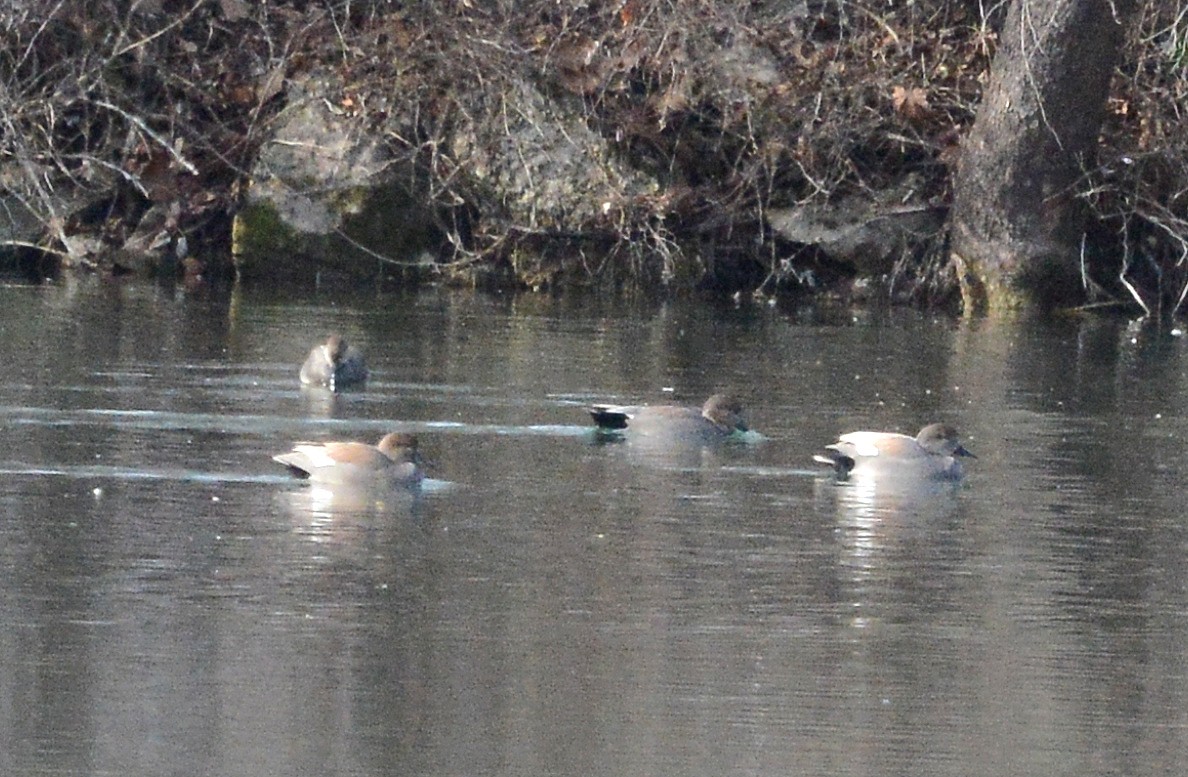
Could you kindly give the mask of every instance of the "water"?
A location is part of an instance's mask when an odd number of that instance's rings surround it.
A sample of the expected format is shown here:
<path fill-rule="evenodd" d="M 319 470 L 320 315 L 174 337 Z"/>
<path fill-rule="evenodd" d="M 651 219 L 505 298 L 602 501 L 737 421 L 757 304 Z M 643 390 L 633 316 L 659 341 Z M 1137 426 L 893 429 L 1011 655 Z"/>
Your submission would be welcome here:
<path fill-rule="evenodd" d="M 186 294 L 148 285 L 89 280 L 0 290 L 0 773 L 28 775 L 463 775 L 812 774 L 1014 775 L 1167 774 L 1185 760 L 1188 680 L 1182 667 L 1188 620 L 1185 555 L 1185 337 L 1108 318 L 973 324 L 913 313 L 791 312 L 774 308 L 487 296 L 435 290 L 413 295 Z M 977 455 L 963 484 L 924 491 L 842 486 L 814 475 L 810 454 L 841 431 L 863 427 L 913 431 L 933 419 L 954 422 Z M 430 487 L 420 497 L 328 494 L 295 482 L 269 458 L 297 439 L 375 439 L 391 429 L 417 432 L 432 463 Z M 582 408 L 593 401 L 699 401 L 721 387 L 736 387 L 765 443 L 674 451 L 594 441 Z M 365 348 L 374 375 L 367 391 L 333 397 L 296 388 L 296 369 L 311 344 L 333 329 Z"/>

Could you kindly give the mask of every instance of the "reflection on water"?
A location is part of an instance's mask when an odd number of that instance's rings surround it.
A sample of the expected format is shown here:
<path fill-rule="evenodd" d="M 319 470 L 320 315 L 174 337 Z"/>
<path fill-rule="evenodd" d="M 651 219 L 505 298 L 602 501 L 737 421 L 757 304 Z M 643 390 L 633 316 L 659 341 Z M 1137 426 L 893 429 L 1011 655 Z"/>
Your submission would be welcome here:
<path fill-rule="evenodd" d="M 316 525 L 330 523 L 348 516 L 355 518 L 391 519 L 412 514 L 414 508 L 422 498 L 421 494 L 405 488 L 368 489 L 330 488 L 318 485 L 310 485 L 284 492 L 284 501 L 295 522 L 299 523 L 309 519 Z"/>
<path fill-rule="evenodd" d="M 452 292 L 300 298 L 269 292 L 191 296 L 156 287 L 89 280 L 44 287 L 0 286 L 0 558 L 0 769 L 6 774 L 915 774 L 1157 774 L 1184 758 L 1185 527 L 1181 519 L 1187 431 L 1183 338 L 1117 321 L 957 322 L 907 312 L 858 314 L 532 297 L 499 298 Z M 978 454 L 964 482 L 905 487 L 821 477 L 810 456 L 843 430 L 868 427 L 912 432 L 932 419 L 955 423 Z M 292 480 L 270 458 L 299 439 L 373 439 L 390 430 L 416 432 L 433 467 L 422 493 L 340 493 Z M 595 401 L 694 402 L 725 388 L 740 394 L 760 443 L 689 448 L 596 440 L 584 407 Z M 337 330 L 365 350 L 373 375 L 365 391 L 336 394 L 299 389 L 295 372 L 311 344 Z"/>

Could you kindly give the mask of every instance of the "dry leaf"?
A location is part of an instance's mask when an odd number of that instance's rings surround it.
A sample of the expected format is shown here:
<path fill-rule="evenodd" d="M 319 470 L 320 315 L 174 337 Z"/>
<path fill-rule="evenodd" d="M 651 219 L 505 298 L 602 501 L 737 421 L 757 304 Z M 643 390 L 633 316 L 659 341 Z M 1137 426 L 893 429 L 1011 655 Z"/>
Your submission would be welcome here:
<path fill-rule="evenodd" d="M 282 65 L 269 71 L 261 83 L 257 84 L 257 100 L 260 105 L 267 102 L 283 90 L 285 82 L 285 69 Z"/>
<path fill-rule="evenodd" d="M 228 21 L 236 21 L 247 17 L 249 12 L 248 4 L 242 0 L 220 0 L 219 5 L 224 18 Z"/>
<path fill-rule="evenodd" d="M 619 16 L 621 25 L 625 27 L 630 26 L 635 20 L 638 14 L 638 5 L 636 0 L 625 0 L 619 8 Z"/>
<path fill-rule="evenodd" d="M 926 92 L 919 88 L 905 88 L 901 86 L 895 86 L 892 92 L 892 103 L 897 113 L 911 121 L 921 120 L 928 115 L 929 107 Z"/>

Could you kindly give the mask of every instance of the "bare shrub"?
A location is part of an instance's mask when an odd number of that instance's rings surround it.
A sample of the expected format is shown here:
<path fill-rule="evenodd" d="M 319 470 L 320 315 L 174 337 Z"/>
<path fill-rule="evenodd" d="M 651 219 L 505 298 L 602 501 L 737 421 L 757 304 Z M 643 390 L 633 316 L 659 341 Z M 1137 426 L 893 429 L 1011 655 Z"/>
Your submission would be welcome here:
<path fill-rule="evenodd" d="M 1084 260 L 1086 287 L 1091 299 L 1132 302 L 1149 313 L 1180 312 L 1188 295 L 1188 127 L 1184 126 L 1188 117 L 1188 7 L 1177 0 L 1142 5 L 1140 22 L 1131 36 L 1125 60 L 1116 77 L 1098 166 L 1086 172 L 1082 193 L 1096 218 L 1087 236 Z"/>
<path fill-rule="evenodd" d="M 589 279 L 635 277 L 663 286 L 705 275 L 724 289 L 826 289 L 853 273 L 817 248 L 791 243 L 770 230 L 768 211 L 855 197 L 945 207 L 961 137 L 971 122 L 1006 4 L 956 0 L 893 3 L 840 0 L 728 2 L 724 0 L 455 0 L 397 3 L 378 0 L 297 0 L 263 3 L 240 0 L 37 0 L 0 4 L 0 201 L 12 213 L 23 208 L 41 227 L 30 240 L 8 235 L 8 245 L 27 242 L 82 265 L 103 265 L 105 254 L 139 235 L 154 245 L 187 237 L 192 245 L 225 246 L 240 190 L 270 121 L 284 106 L 286 80 L 320 68 L 340 75 L 344 91 L 323 98 L 364 132 L 379 134 L 424 177 L 449 244 L 444 258 L 460 273 L 498 267 L 508 281 L 535 285 L 535 277 L 520 276 L 525 252 L 572 255 Z M 1187 133 L 1183 131 L 1188 15 L 1177 0 L 1148 5 L 1116 84 L 1101 165 L 1086 174 L 1083 194 L 1099 218 L 1086 241 L 1087 284 L 1114 298 L 1136 298 L 1149 308 L 1182 304 L 1188 284 Z M 599 141 L 573 139 L 596 165 L 617 165 L 645 176 L 655 185 L 547 215 L 516 202 L 545 196 L 543 181 L 527 177 L 524 192 L 500 191 L 484 178 L 459 137 L 481 137 L 493 155 L 525 153 L 531 140 L 510 130 L 526 85 L 543 96 L 544 113 L 580 120 Z M 896 263 L 889 284 L 908 300 L 942 297 L 952 285 L 942 245 L 922 245 Z"/>
<path fill-rule="evenodd" d="M 303 32 L 284 6 L 196 0 L 187 3 L 38 0 L 28 3 L 8 3 L 0 7 L 0 177 L 8 204 L 19 203 L 45 226 L 38 249 L 60 253 L 68 262 L 91 266 L 101 261 L 104 248 L 118 247 L 152 205 L 171 205 L 173 217 L 166 226 L 167 238 L 193 232 L 207 241 L 225 230 L 230 192 L 254 152 L 260 124 L 276 94 L 274 72 L 284 69 Z"/>

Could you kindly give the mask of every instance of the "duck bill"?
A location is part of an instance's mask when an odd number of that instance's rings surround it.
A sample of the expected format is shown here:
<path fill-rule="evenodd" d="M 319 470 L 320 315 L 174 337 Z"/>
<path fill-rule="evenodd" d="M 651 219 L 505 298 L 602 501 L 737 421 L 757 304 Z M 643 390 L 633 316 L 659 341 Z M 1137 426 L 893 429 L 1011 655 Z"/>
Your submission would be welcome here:
<path fill-rule="evenodd" d="M 977 456 L 962 446 L 959 445 L 953 453 L 954 456 L 967 457 L 976 459 Z"/>

